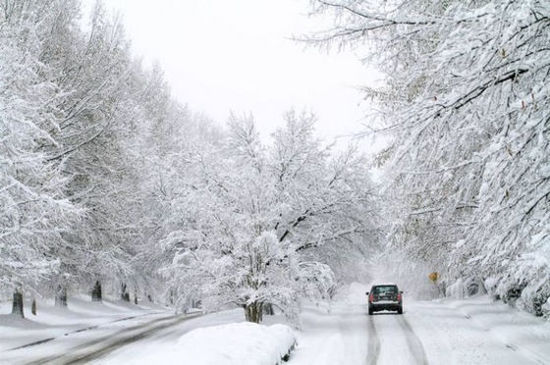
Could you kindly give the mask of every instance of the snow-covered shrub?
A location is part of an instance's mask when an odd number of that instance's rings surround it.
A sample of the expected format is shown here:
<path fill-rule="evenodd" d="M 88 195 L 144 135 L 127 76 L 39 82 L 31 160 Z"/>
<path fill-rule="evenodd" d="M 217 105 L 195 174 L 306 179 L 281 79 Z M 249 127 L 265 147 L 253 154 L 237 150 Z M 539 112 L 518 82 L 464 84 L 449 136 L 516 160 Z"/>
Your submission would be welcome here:
<path fill-rule="evenodd" d="M 496 292 L 504 301 L 513 304 L 538 316 L 545 316 L 545 310 L 550 294 L 550 240 L 543 235 L 534 235 L 526 246 L 530 248 L 531 252 L 522 255 L 519 259 L 512 267 L 508 275 L 502 280 L 498 284 Z"/>
<path fill-rule="evenodd" d="M 538 316 L 543 316 L 544 314 L 543 307 L 547 302 L 550 297 L 550 270 L 546 270 L 542 269 L 539 274 L 533 272 L 531 276 L 526 278 L 524 282 L 527 284 L 522 290 L 515 304 L 520 308 L 528 311 Z"/>
<path fill-rule="evenodd" d="M 485 294 L 487 293 L 484 286 L 482 281 L 479 278 L 475 277 L 469 277 L 464 280 L 465 296 L 469 297 L 472 296 L 480 294 Z"/>
<path fill-rule="evenodd" d="M 549 297 L 546 302 L 542 307 L 542 313 L 545 318 L 550 318 L 550 297 Z"/>
<path fill-rule="evenodd" d="M 450 285 L 446 288 L 446 294 L 445 292 L 446 297 L 449 297 L 455 299 L 464 299 L 465 295 L 464 296 L 465 290 L 464 281 L 460 277 L 456 282 Z"/>
<path fill-rule="evenodd" d="M 447 287 L 445 293 L 446 297 L 450 297 L 456 299 L 461 299 L 472 296 L 480 294 L 485 294 L 486 292 L 485 288 L 481 280 L 475 277 L 469 277 L 464 279 L 460 278 L 452 284 Z"/>
<path fill-rule="evenodd" d="M 336 280 L 333 272 L 328 265 L 317 262 L 303 262 L 299 264 L 300 278 L 302 283 L 303 291 L 308 297 L 312 297 L 324 299 L 329 299 L 330 294 L 335 292 Z"/>
<path fill-rule="evenodd" d="M 499 278 L 495 276 L 492 276 L 487 278 L 483 281 L 483 285 L 486 292 L 495 300 L 501 299 L 500 298 L 498 294 L 497 291 L 499 280 Z"/>

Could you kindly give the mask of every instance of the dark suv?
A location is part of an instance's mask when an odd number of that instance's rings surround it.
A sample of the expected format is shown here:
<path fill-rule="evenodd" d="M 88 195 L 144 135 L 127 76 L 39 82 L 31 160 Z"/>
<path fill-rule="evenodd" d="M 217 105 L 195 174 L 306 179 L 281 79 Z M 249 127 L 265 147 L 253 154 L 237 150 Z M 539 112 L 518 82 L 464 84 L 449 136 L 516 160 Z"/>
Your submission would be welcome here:
<path fill-rule="evenodd" d="M 397 285 L 392 284 L 373 285 L 369 293 L 367 291 L 368 299 L 368 311 L 370 316 L 374 312 L 384 310 L 395 311 L 399 314 L 403 314 L 402 296 L 403 292 L 398 289 Z"/>

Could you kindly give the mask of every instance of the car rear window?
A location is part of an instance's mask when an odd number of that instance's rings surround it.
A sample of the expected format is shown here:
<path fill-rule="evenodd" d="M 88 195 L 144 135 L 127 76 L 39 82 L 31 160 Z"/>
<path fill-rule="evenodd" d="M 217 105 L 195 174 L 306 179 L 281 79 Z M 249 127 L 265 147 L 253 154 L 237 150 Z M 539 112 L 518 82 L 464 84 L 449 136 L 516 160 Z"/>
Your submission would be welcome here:
<path fill-rule="evenodd" d="M 397 287 L 392 285 L 393 286 L 377 286 L 373 288 L 373 290 L 374 294 L 378 295 L 385 294 L 396 294 L 397 292 Z"/>

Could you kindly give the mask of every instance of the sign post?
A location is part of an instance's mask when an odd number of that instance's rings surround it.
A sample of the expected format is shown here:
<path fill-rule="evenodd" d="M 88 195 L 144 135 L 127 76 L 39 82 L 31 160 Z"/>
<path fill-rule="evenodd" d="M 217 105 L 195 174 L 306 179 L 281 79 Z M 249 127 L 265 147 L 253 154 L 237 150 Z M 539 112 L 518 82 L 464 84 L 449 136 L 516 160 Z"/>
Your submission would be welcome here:
<path fill-rule="evenodd" d="M 438 293 L 441 297 L 441 290 L 437 282 L 440 277 L 440 275 L 438 272 L 434 271 L 429 274 L 428 277 L 434 284 L 436 287 L 438 291 Z"/>

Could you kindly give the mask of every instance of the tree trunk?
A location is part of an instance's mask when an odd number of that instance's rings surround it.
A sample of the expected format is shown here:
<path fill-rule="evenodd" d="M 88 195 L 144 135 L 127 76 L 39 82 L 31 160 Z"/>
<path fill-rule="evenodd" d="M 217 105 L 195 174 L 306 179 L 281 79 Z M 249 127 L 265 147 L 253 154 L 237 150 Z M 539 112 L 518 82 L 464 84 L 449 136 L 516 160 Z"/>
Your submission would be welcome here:
<path fill-rule="evenodd" d="M 102 290 L 100 281 L 98 279 L 95 284 L 91 294 L 91 298 L 93 302 L 101 302 L 102 300 Z"/>
<path fill-rule="evenodd" d="M 258 302 L 254 302 L 252 303 L 244 306 L 245 316 L 246 320 L 249 322 L 260 323 L 262 320 L 263 316 L 263 303 Z"/>
<path fill-rule="evenodd" d="M 13 299 L 12 314 L 24 318 L 23 305 L 23 294 L 17 289 L 16 288 L 13 295 Z"/>
<path fill-rule="evenodd" d="M 124 301 L 129 302 L 130 300 L 130 296 L 127 290 L 127 285 L 124 283 L 122 283 L 121 286 L 121 299 Z"/>
<path fill-rule="evenodd" d="M 31 313 L 34 315 L 38 314 L 37 313 L 37 304 L 35 299 L 33 298 L 32 304 L 31 307 Z"/>
<path fill-rule="evenodd" d="M 263 306 L 263 313 L 267 315 L 274 315 L 274 311 L 273 306 L 271 303 L 264 303 Z"/>
<path fill-rule="evenodd" d="M 59 284 L 56 291 L 55 300 L 55 306 L 61 308 L 66 308 L 67 306 L 67 290 L 66 286 Z"/>

